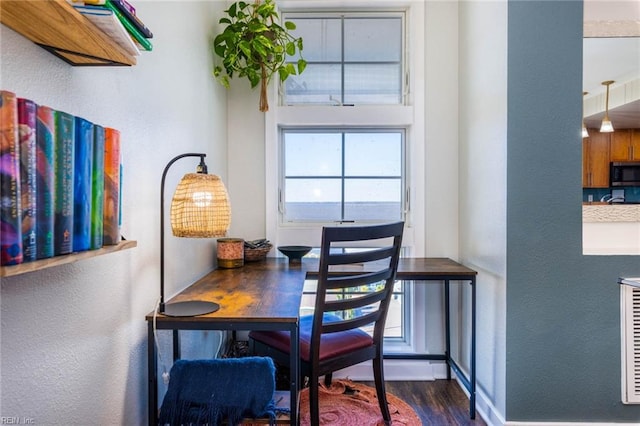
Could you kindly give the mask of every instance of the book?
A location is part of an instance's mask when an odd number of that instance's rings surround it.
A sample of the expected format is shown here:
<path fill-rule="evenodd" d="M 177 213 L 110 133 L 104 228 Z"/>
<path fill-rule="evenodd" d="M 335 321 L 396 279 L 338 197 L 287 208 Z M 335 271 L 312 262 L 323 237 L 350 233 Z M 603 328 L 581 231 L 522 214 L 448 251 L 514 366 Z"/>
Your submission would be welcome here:
<path fill-rule="evenodd" d="M 54 256 L 54 195 L 55 191 L 54 178 L 54 134 L 55 130 L 54 111 L 47 106 L 37 105 L 36 136 L 36 214 L 36 259 L 50 258 Z"/>
<path fill-rule="evenodd" d="M 102 6 L 94 6 L 87 5 L 83 6 L 74 6 L 74 8 L 95 25 L 99 29 L 108 36 L 128 53 L 134 56 L 140 55 L 140 51 L 130 35 L 113 11 Z"/>
<path fill-rule="evenodd" d="M 17 98 L 18 114 L 18 130 L 20 149 L 21 211 L 21 223 L 23 258 L 23 262 L 36 260 L 36 139 L 36 105 L 34 101 L 23 98 Z"/>
<path fill-rule="evenodd" d="M 143 49 L 147 51 L 152 51 L 153 47 L 152 43 L 136 28 L 132 22 L 128 20 L 120 10 L 109 0 L 107 1 L 104 6 L 113 11 L 117 17 L 129 33 L 133 38 Z"/>
<path fill-rule="evenodd" d="M 73 252 L 85 251 L 89 249 L 91 244 L 91 217 L 92 195 L 92 179 L 94 136 L 93 123 L 83 118 L 74 116 L 75 134 L 74 169 L 74 191 L 73 240 Z"/>
<path fill-rule="evenodd" d="M 103 247 L 103 226 L 104 174 L 104 166 L 105 132 L 104 127 L 94 123 L 94 136 L 92 180 L 91 218 L 91 240 L 90 249 L 97 249 Z"/>
<path fill-rule="evenodd" d="M 54 115 L 55 119 L 54 156 L 54 179 L 55 183 L 54 202 L 55 210 L 54 227 L 54 255 L 68 254 L 72 252 L 73 248 L 74 182 L 74 160 L 75 140 L 74 117 L 69 113 L 55 110 Z"/>
<path fill-rule="evenodd" d="M 115 129 L 106 127 L 105 132 L 104 165 L 104 187 L 103 210 L 103 245 L 114 245 L 120 242 L 119 216 L 120 204 L 120 132 Z"/>
<path fill-rule="evenodd" d="M 0 265 L 13 265 L 23 263 L 21 226 L 21 200 L 19 167 L 20 155 L 18 132 L 18 114 L 17 97 L 12 91 L 0 90 L 0 131 L 2 135 L 0 142 L 0 259 Z"/>
<path fill-rule="evenodd" d="M 125 0 L 107 0 L 110 2 L 122 13 L 124 17 L 128 19 L 135 27 L 145 38 L 149 39 L 153 37 L 152 33 L 135 13 L 135 9 Z"/>

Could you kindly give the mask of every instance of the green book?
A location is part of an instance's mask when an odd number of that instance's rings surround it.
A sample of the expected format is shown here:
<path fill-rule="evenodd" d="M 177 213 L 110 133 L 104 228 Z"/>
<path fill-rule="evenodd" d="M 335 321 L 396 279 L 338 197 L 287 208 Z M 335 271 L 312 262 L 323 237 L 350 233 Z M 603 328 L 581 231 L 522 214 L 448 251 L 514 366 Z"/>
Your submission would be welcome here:
<path fill-rule="evenodd" d="M 151 51 L 153 47 L 151 42 L 137 29 L 133 23 L 129 21 L 115 5 L 109 0 L 107 0 L 104 6 L 108 8 L 113 11 L 116 16 L 131 35 L 140 45 L 143 49 L 147 51 Z"/>
<path fill-rule="evenodd" d="M 92 174 L 92 189 L 91 212 L 91 244 L 90 249 L 97 249 L 103 247 L 103 213 L 104 183 L 104 166 L 105 144 L 105 132 L 104 127 L 94 124 L 94 131 L 93 165 Z"/>
<path fill-rule="evenodd" d="M 74 116 L 68 113 L 60 111 L 55 111 L 54 164 L 55 185 L 54 208 L 55 213 L 54 224 L 54 255 L 68 254 L 72 252 L 73 248 L 74 193 L 74 174 L 75 128 Z"/>

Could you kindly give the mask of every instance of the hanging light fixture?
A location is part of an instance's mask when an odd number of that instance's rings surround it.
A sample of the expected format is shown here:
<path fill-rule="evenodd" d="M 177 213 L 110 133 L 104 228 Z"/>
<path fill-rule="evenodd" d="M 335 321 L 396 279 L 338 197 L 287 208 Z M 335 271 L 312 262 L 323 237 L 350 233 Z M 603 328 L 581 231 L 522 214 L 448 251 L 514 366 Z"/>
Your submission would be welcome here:
<path fill-rule="evenodd" d="M 585 125 L 584 118 L 584 106 L 583 108 L 582 129 L 581 131 L 582 135 L 582 138 L 586 138 L 589 137 L 589 134 L 587 129 Z M 587 92 L 583 92 L 583 106 L 584 104 L 584 96 L 585 96 L 589 93 Z"/>
<path fill-rule="evenodd" d="M 606 87 L 606 93 L 605 110 L 605 114 L 601 124 L 600 132 L 606 133 L 613 132 L 614 130 L 613 126 L 610 120 L 608 115 L 609 97 L 609 86 L 615 81 L 609 80 L 610 81 L 605 81 L 600 84 L 607 86 Z"/>

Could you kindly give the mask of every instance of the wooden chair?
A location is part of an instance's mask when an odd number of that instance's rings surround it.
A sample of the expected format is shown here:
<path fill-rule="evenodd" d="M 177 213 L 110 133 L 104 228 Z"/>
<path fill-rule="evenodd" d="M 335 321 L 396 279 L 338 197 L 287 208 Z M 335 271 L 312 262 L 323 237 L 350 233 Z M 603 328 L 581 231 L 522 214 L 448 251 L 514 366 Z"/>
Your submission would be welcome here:
<path fill-rule="evenodd" d="M 383 370 L 383 334 L 389 304 L 392 296 L 402 238 L 404 223 L 354 227 L 323 227 L 316 301 L 314 315 L 300 318 L 300 339 L 301 375 L 309 378 L 311 424 L 319 425 L 318 385 L 320 376 L 325 376 L 325 385 L 331 384 L 332 372 L 373 359 L 373 369 L 377 395 L 383 418 L 389 424 L 390 415 L 386 399 Z M 252 331 L 249 335 L 255 354 L 271 357 L 282 365 L 287 365 L 289 358 L 289 332 L 271 331 Z M 379 239 L 377 248 L 360 250 L 339 247 L 359 247 L 357 242 L 370 242 Z M 373 324 L 373 336 L 361 328 Z"/>

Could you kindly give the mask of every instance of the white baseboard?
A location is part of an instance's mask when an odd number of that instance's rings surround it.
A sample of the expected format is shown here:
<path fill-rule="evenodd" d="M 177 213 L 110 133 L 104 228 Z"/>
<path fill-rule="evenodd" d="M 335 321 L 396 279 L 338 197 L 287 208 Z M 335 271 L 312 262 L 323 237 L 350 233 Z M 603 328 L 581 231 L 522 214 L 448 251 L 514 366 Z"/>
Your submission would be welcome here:
<path fill-rule="evenodd" d="M 443 362 L 436 362 L 425 360 L 384 360 L 384 373 L 386 381 L 428 381 L 446 378 L 446 364 Z M 369 361 L 333 373 L 335 378 L 348 378 L 355 381 L 373 381 L 373 375 L 371 362 Z"/>

